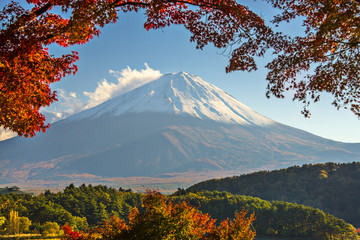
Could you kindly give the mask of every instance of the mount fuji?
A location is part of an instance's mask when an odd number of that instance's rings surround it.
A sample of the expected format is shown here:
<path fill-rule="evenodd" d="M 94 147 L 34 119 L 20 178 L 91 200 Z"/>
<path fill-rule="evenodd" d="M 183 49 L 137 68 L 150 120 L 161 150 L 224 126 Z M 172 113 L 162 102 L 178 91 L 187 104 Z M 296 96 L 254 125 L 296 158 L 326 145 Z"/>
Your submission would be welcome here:
<path fill-rule="evenodd" d="M 220 89 L 193 75 L 183 72 L 173 74 L 168 74 L 99 105 L 52 124 L 47 132 L 30 139 L 25 139 L 18 137 L 0 142 L 0 184 L 17 184 L 21 186 L 62 186 L 70 182 L 103 183 L 123 184 L 131 182 L 135 184 L 167 183 L 172 180 L 177 183 L 192 183 L 197 180 L 202 180 L 216 176 L 226 176 L 260 170 L 268 170 L 307 163 L 360 161 L 360 144 L 341 143 L 322 138 L 301 130 L 278 123 L 254 111 Z"/>
<path fill-rule="evenodd" d="M 210 84 L 198 77 L 184 72 L 173 74 L 166 74 L 152 83 L 146 84 L 130 92 L 124 94 L 101 105 L 79 114 L 69 119 L 70 121 L 90 118 L 96 118 L 109 113 L 115 116 L 123 115 L 129 113 L 139 113 L 150 112 L 165 113 L 178 116 L 188 116 L 199 119 L 207 120 L 211 120 L 222 123 L 265 126 L 275 122 L 255 112 L 222 90 Z"/>

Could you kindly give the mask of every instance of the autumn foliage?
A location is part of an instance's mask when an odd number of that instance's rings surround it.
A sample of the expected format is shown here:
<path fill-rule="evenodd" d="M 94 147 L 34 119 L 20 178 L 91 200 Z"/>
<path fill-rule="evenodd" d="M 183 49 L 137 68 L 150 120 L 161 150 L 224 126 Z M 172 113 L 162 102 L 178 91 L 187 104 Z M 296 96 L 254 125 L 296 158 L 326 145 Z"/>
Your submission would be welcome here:
<path fill-rule="evenodd" d="M 234 220 L 225 220 L 221 222 L 219 226 L 214 225 L 216 220 L 211 218 L 208 214 L 203 214 L 197 209 L 185 202 L 179 203 L 174 203 L 168 200 L 167 197 L 155 191 L 148 191 L 143 198 L 144 210 L 140 212 L 137 208 L 133 208 L 128 217 L 129 223 L 114 217 L 113 217 L 102 226 L 88 233 L 74 231 L 67 225 L 63 227 L 64 235 L 63 239 L 70 240 L 75 240 L 104 239 L 108 240 L 129 239 L 139 240 L 166 239 L 228 239 L 249 240 L 255 238 L 255 232 L 252 228 L 252 224 L 255 219 L 254 214 L 248 216 L 244 211 L 236 214 Z"/>
<path fill-rule="evenodd" d="M 271 0 L 275 7 L 281 9 L 282 13 L 274 18 L 274 23 L 287 22 L 296 18 L 301 18 L 303 22 L 304 32 L 292 38 L 284 45 L 280 54 L 266 66 L 270 71 L 267 76 L 268 84 L 267 96 L 273 95 L 280 98 L 285 97 L 284 93 L 290 90 L 294 91 L 293 99 L 303 102 L 304 106 L 303 115 L 310 116 L 308 106 L 313 102 L 320 101 L 320 93 L 325 92 L 331 94 L 334 99 L 332 104 L 338 109 L 342 107 L 351 110 L 356 116 L 360 117 L 360 54 L 359 50 L 360 42 L 360 2 L 351 0 L 328 0 L 324 1 L 318 0 Z"/>

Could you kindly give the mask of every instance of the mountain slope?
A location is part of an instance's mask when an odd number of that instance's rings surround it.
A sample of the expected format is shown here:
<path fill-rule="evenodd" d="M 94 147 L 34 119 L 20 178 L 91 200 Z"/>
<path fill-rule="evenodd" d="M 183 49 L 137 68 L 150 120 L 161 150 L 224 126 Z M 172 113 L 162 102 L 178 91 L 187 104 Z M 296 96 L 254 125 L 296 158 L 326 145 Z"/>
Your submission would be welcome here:
<path fill-rule="evenodd" d="M 0 142 L 0 183 L 14 183 L 35 181 L 44 183 L 74 181 L 74 175 L 79 182 L 102 181 L 106 178 L 141 176 L 162 178 L 180 175 L 189 176 L 195 172 L 206 173 L 210 176 L 215 172 L 230 175 L 264 169 L 281 168 L 296 164 L 333 161 L 342 162 L 360 160 L 360 144 L 348 144 L 327 140 L 298 129 L 280 124 L 255 112 L 216 87 L 193 75 L 182 72 L 177 74 L 168 74 L 156 80 L 95 107 L 53 124 L 48 132 L 31 139 L 15 138 Z"/>
<path fill-rule="evenodd" d="M 212 120 L 224 123 L 235 123 L 245 125 L 259 125 L 263 126 L 275 123 L 275 122 L 257 113 L 223 91 L 198 77 L 184 72 L 174 74 L 166 74 L 159 79 L 144 85 L 132 91 L 128 92 L 105 103 L 69 118 L 69 120 L 78 120 L 98 117 L 107 114 L 117 116 L 128 113 L 159 112 L 173 114 L 180 116 L 189 116 L 205 120 Z"/>

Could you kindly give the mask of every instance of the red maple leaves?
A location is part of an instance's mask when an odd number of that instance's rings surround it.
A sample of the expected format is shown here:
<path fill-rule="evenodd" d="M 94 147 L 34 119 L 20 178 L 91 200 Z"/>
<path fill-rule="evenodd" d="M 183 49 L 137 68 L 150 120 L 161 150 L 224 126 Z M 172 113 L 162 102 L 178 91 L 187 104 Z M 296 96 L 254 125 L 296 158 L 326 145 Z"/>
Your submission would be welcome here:
<path fill-rule="evenodd" d="M 266 66 L 270 70 L 267 79 L 269 81 L 268 88 L 268 96 L 271 94 L 277 97 L 284 98 L 284 92 L 292 89 L 295 93 L 292 99 L 300 101 L 304 104 L 303 114 L 306 116 L 310 115 L 308 107 L 311 102 L 316 102 L 320 100 L 320 93 L 326 92 L 332 95 L 334 99 L 332 104 L 338 109 L 342 107 L 350 109 L 356 116 L 360 117 L 360 82 L 359 78 L 360 74 L 360 54 L 359 50 L 360 42 L 359 32 L 360 24 L 360 1 L 342 0 L 317 1 L 309 0 L 302 1 L 294 0 L 289 1 L 281 0 L 271 0 L 274 5 L 282 10 L 282 14 L 275 17 L 274 22 L 278 23 L 300 17 L 302 18 L 305 32 L 289 40 L 282 50 L 281 54 Z"/>

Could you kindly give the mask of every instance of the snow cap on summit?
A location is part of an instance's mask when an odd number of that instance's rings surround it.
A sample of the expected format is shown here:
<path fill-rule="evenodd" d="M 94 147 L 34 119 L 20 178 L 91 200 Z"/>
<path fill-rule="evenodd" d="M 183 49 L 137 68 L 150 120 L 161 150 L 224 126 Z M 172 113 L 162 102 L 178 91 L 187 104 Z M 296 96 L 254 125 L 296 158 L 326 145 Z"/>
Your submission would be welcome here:
<path fill-rule="evenodd" d="M 119 115 L 129 113 L 154 112 L 159 112 L 180 115 L 190 116 L 201 119 L 217 121 L 217 122 L 247 125 L 258 125 L 262 126 L 275 123 L 274 121 L 257 113 L 234 98 L 222 90 L 194 75 L 182 71 L 178 73 L 165 74 L 156 80 L 150 82 L 90 109 L 77 114 L 69 119 L 76 120 L 91 117 L 99 117 L 106 113 L 107 114 Z"/>

